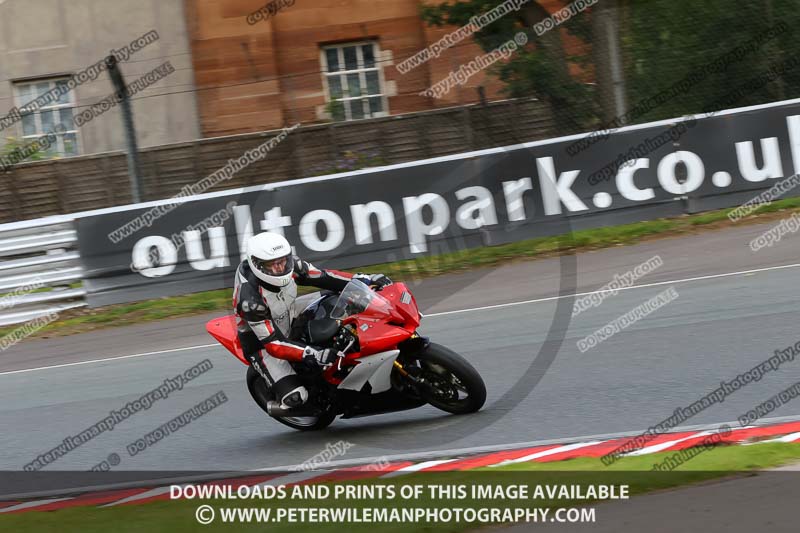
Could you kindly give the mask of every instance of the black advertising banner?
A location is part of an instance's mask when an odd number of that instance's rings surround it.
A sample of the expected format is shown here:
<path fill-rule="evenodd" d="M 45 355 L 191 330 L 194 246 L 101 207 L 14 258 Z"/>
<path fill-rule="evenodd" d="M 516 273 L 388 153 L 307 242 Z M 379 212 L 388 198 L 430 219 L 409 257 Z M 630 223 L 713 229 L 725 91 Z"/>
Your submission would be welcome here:
<path fill-rule="evenodd" d="M 626 128 L 622 130 L 543 141 L 349 173 L 280 183 L 188 198 L 109 209 L 77 216 L 79 244 L 91 306 L 95 306 L 232 286 L 232 271 L 240 262 L 246 237 L 263 230 L 283 232 L 301 257 L 320 266 L 346 268 L 568 232 L 572 230 L 624 223 L 740 204 L 800 169 L 800 101 Z"/>

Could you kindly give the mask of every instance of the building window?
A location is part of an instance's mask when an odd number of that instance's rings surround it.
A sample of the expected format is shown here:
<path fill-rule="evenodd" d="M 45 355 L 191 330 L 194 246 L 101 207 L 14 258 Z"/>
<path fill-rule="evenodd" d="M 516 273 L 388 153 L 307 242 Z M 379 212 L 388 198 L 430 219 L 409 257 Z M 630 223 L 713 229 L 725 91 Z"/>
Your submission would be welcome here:
<path fill-rule="evenodd" d="M 59 124 L 63 127 L 63 131 L 57 133 L 57 142 L 46 150 L 43 155 L 48 157 L 61 156 L 73 156 L 79 154 L 78 133 L 73 120 L 73 109 L 75 105 L 74 92 L 71 90 L 60 95 L 58 99 L 47 103 L 32 112 L 22 113 L 22 138 L 26 144 L 51 132 L 55 133 Z M 67 78 L 16 82 L 14 86 L 16 105 L 20 108 L 58 86 L 66 84 Z"/>
<path fill-rule="evenodd" d="M 379 53 L 377 44 L 373 42 L 359 42 L 322 47 L 322 61 L 329 112 L 334 120 L 353 120 L 388 115 L 382 76 L 382 70 L 377 60 Z"/>

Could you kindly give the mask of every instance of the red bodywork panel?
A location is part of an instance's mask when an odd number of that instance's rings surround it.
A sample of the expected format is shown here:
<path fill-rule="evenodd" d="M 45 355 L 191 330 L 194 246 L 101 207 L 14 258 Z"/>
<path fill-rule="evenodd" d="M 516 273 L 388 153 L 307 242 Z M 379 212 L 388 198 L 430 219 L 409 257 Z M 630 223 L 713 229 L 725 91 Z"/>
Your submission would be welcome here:
<path fill-rule="evenodd" d="M 415 331 L 420 324 L 420 318 L 416 300 L 405 284 L 401 282 L 397 282 L 384 288 L 379 294 L 391 302 L 397 313 L 397 317 L 405 329 L 412 333 Z M 401 300 L 403 293 L 407 293 L 407 304 Z"/>
<path fill-rule="evenodd" d="M 358 338 L 361 351 L 359 353 L 360 356 L 365 356 L 393 349 L 401 342 L 407 339 L 412 335 L 414 331 L 409 331 L 401 327 L 367 319 L 358 319 L 353 322 L 354 327 L 358 329 Z"/>
<path fill-rule="evenodd" d="M 246 365 L 250 364 L 245 358 L 238 337 L 235 314 L 222 317 L 213 319 L 206 323 L 207 332 L 236 357 Z"/>
<path fill-rule="evenodd" d="M 415 299 L 404 283 L 398 282 L 384 288 L 379 294 L 392 304 L 391 316 L 386 319 L 370 318 L 369 308 L 365 313 L 346 318 L 342 324 L 352 324 L 358 335 L 361 351 L 347 354 L 342 365 L 349 366 L 357 364 L 359 358 L 396 348 L 399 343 L 411 337 L 419 325 L 420 316 Z M 245 358 L 238 337 L 235 314 L 213 319 L 206 324 L 206 329 L 212 336 L 238 359 L 246 365 L 250 364 Z M 337 368 L 331 367 L 325 373 L 326 378 L 333 383 L 339 381 L 332 377 Z M 403 303 L 403 294 L 407 294 Z"/>

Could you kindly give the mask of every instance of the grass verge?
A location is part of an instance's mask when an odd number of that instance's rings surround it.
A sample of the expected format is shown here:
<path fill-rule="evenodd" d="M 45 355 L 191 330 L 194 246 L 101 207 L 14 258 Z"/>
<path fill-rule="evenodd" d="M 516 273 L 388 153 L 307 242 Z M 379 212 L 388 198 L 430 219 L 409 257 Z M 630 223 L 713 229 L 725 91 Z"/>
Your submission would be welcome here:
<path fill-rule="evenodd" d="M 644 240 L 696 233 L 703 230 L 718 229 L 734 226 L 727 218 L 730 208 L 693 215 L 688 215 L 675 218 L 653 220 L 617 226 L 576 231 L 571 234 L 531 239 L 503 245 L 485 247 L 377 265 L 355 267 L 383 273 L 395 279 L 418 279 L 478 268 L 490 267 L 515 261 L 538 259 L 555 255 L 638 243 Z M 30 337 L 45 337 L 74 334 L 112 326 L 120 326 L 195 315 L 215 311 L 225 312 L 230 310 L 231 289 L 211 291 L 92 309 L 73 310 L 62 313 L 62 318 L 49 324 Z M 791 212 L 800 210 L 800 197 L 777 201 L 761 207 L 752 215 L 736 223 L 737 225 L 764 222 L 781 218 Z M 19 326 L 0 327 L 0 337 L 10 333 Z"/>
<path fill-rule="evenodd" d="M 243 500 L 179 500 L 106 508 L 85 507 L 46 512 L 31 512 L 14 515 L 0 515 L 0 530 L 18 533 L 51 532 L 114 533 L 221 531 L 247 532 L 268 530 L 277 533 L 294 531 L 337 532 L 343 529 L 343 523 L 314 524 L 304 523 L 239 523 L 200 525 L 195 521 L 195 509 L 202 504 L 212 505 L 219 519 L 221 507 L 256 507 L 275 511 L 279 508 L 388 508 L 419 507 L 440 509 L 457 507 L 544 508 L 592 506 L 601 502 L 589 500 L 520 499 L 476 497 L 470 492 L 473 485 L 510 487 L 525 484 L 532 496 L 535 485 L 572 485 L 628 484 L 631 496 L 778 466 L 800 460 L 800 447 L 796 444 L 771 443 L 754 446 L 720 446 L 703 452 L 671 472 L 651 472 L 652 465 L 663 461 L 675 452 L 665 452 L 644 456 L 623 458 L 608 468 L 598 458 L 584 458 L 548 463 L 525 463 L 465 472 L 420 473 L 398 478 L 350 482 L 349 485 L 390 485 L 395 487 L 395 498 L 334 499 L 335 487 L 330 483 L 331 497 L 319 499 L 308 495 L 295 495 L 287 488 L 287 498 L 282 500 L 263 499 Z M 355 523 L 345 526 L 349 532 L 367 531 L 376 533 L 459 532 L 477 528 L 483 524 L 449 523 Z M 468 494 L 465 498 L 435 497 L 429 492 L 432 485 L 465 486 Z M 424 489 L 420 499 L 400 497 L 400 485 L 422 485 Z M 603 515 L 598 511 L 598 521 Z"/>

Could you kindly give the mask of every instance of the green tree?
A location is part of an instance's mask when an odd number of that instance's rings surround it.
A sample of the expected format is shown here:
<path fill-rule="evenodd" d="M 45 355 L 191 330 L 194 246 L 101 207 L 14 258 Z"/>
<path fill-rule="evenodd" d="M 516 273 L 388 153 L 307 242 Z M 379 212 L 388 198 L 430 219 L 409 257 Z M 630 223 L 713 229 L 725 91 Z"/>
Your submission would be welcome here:
<path fill-rule="evenodd" d="M 719 110 L 720 106 L 728 108 L 775 101 L 800 95 L 800 66 L 789 69 L 782 78 L 745 93 L 735 103 L 725 100 L 726 96 L 749 80 L 766 72 L 773 65 L 777 65 L 797 56 L 800 51 L 797 26 L 800 21 L 800 6 L 796 0 L 703 0 L 631 0 L 625 3 L 625 24 L 622 37 L 627 62 L 626 77 L 630 107 L 634 107 L 637 102 L 666 90 L 693 72 L 707 72 L 706 76 L 686 90 L 641 116 L 635 118 L 635 122 L 643 122 L 695 113 Z M 709 72 L 704 67 L 715 59 L 757 38 L 778 23 L 785 23 L 787 31 L 750 52 L 718 72 Z"/>
<path fill-rule="evenodd" d="M 591 9 L 574 17 L 540 36 L 533 30 L 535 25 L 551 15 L 538 1 L 531 0 L 514 13 L 509 14 L 483 28 L 474 35 L 475 41 L 487 52 L 496 48 L 513 37 L 518 31 L 526 31 L 530 43 L 523 49 L 516 52 L 508 61 L 493 65 L 490 71 L 505 83 L 505 91 L 510 97 L 536 96 L 550 104 L 564 132 L 590 127 L 598 122 L 593 86 L 576 79 L 570 75 L 570 66 L 574 64 L 584 66 L 590 61 L 588 56 L 568 55 L 564 48 L 559 28 L 564 28 L 568 32 L 585 40 L 589 38 L 591 31 L 587 16 Z M 460 27 L 468 23 L 471 17 L 483 14 L 501 4 L 504 0 L 459 0 L 440 4 L 424 6 L 422 10 L 422 18 L 431 25 L 441 26 L 447 24 Z"/>
<path fill-rule="evenodd" d="M 11 154 L 18 149 L 22 150 L 33 141 L 28 141 L 26 142 L 15 137 L 7 137 L 5 143 L 0 148 L 0 160 L 5 161 L 7 157 L 13 155 Z M 47 153 L 39 148 L 25 159 L 25 161 L 38 161 L 52 158 Z M 0 170 L 2 170 L 2 165 L 0 162 Z"/>
<path fill-rule="evenodd" d="M 613 10 L 615 23 L 609 28 L 616 33 L 621 49 L 620 67 L 628 110 L 677 84 L 688 75 L 706 70 L 706 65 L 742 45 L 752 42 L 779 23 L 785 24 L 786 31 L 717 71 L 705 73 L 702 80 L 645 112 L 634 115 L 631 122 L 636 123 L 800 97 L 800 0 L 599 0 L 597 4 L 540 36 L 533 31 L 534 26 L 548 15 L 541 3 L 531 0 L 517 12 L 507 15 L 475 34 L 475 39 L 485 51 L 491 50 L 521 30 L 527 31 L 530 43 L 507 62 L 493 66 L 492 71 L 504 82 L 509 97 L 536 96 L 550 103 L 564 130 L 589 129 L 611 119 L 617 111 L 613 103 L 608 26 L 598 25 L 600 10 Z M 485 13 L 503 0 L 457 0 L 423 8 L 423 19 L 434 25 L 465 25 L 473 16 Z M 771 67 L 788 66 L 781 78 L 740 93 L 734 101 L 729 98 L 732 92 L 754 78 L 765 75 Z M 589 44 L 586 55 L 569 55 L 563 50 L 561 28 Z M 586 84 L 569 75 L 571 65 L 579 65 L 594 73 L 595 84 Z"/>

